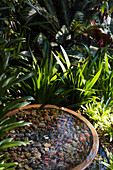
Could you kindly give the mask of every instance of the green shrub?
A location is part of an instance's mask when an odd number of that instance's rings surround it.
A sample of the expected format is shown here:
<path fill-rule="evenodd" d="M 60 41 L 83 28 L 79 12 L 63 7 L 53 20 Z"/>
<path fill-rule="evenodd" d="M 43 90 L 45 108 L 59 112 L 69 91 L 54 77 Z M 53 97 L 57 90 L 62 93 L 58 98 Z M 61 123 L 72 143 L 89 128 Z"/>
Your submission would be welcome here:
<path fill-rule="evenodd" d="M 102 96 L 101 101 L 95 100 L 91 103 L 87 104 L 84 107 L 82 104 L 82 107 L 87 115 L 88 115 L 89 119 L 93 121 L 93 124 L 94 126 L 97 130 L 98 131 L 100 130 L 104 132 L 104 134 L 108 135 L 110 138 L 110 143 L 113 139 L 113 129 L 112 124 L 113 120 L 113 116 L 112 113 L 113 115 L 112 106 L 113 102 L 110 102 L 110 98 L 108 99 L 106 103 L 105 104 L 104 97 L 103 98 Z"/>

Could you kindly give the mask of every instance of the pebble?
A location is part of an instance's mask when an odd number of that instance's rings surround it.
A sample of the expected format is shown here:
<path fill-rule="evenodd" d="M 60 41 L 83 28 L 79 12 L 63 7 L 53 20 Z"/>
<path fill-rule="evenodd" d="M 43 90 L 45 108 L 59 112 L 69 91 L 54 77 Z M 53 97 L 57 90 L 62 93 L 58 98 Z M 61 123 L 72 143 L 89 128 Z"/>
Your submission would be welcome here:
<path fill-rule="evenodd" d="M 32 110 L 31 113 L 32 115 L 36 115 L 37 110 L 36 112 L 36 110 Z"/>
<path fill-rule="evenodd" d="M 29 158 L 31 157 L 31 153 L 26 153 L 26 157 Z"/>
<path fill-rule="evenodd" d="M 39 123 L 39 127 L 41 128 L 45 128 L 46 126 L 46 124 L 44 123 Z"/>
<path fill-rule="evenodd" d="M 49 139 L 49 136 L 47 135 L 42 136 L 45 138 L 43 139 Z"/>
<path fill-rule="evenodd" d="M 92 144 L 92 135 L 89 129 L 85 123 L 79 120 L 74 116 L 69 114 L 66 112 L 62 111 L 58 112 L 58 111 L 54 109 L 50 110 L 51 109 L 45 109 L 38 113 L 38 116 L 37 114 L 37 110 L 32 108 L 33 109 L 26 111 L 28 110 L 20 111 L 17 115 L 17 121 L 21 120 L 25 118 L 25 121 L 30 121 L 32 122 L 32 126 L 28 127 L 29 126 L 20 127 L 10 131 L 7 135 L 6 138 L 10 136 L 14 140 L 22 140 L 27 141 L 32 140 L 32 142 L 26 146 L 15 147 L 6 149 L 6 151 L 4 148 L 3 152 L 10 157 L 10 162 L 12 162 L 16 161 L 19 163 L 15 170 L 20 170 L 24 169 L 29 170 L 71 170 L 70 166 L 71 167 L 75 167 L 85 159 L 90 151 Z M 2 151 L 1 154 L 3 154 Z"/>
<path fill-rule="evenodd" d="M 26 163 L 25 166 L 24 166 L 26 170 L 31 170 L 31 169 Z"/>
<path fill-rule="evenodd" d="M 39 152 L 35 153 L 34 152 L 34 156 L 38 159 L 42 158 L 41 157 L 41 153 Z"/>
<path fill-rule="evenodd" d="M 19 136 L 20 137 L 24 137 L 24 133 L 20 133 Z"/>
<path fill-rule="evenodd" d="M 36 147 L 41 147 L 42 146 L 41 143 L 37 142 L 36 142 L 31 146 Z"/>
<path fill-rule="evenodd" d="M 10 133 L 15 133 L 15 130 L 10 130 Z"/>
<path fill-rule="evenodd" d="M 50 149 L 46 147 L 44 148 L 46 152 L 47 151 Z"/>
<path fill-rule="evenodd" d="M 46 147 L 51 147 L 51 144 L 50 143 L 49 143 L 42 144 Z"/>

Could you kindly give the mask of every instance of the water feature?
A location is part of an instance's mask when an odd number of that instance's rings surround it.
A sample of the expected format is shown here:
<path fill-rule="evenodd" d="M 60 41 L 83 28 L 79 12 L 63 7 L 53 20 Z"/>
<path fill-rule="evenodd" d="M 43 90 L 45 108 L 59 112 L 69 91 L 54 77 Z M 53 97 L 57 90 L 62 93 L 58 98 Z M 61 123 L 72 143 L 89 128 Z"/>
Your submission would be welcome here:
<path fill-rule="evenodd" d="M 10 157 L 10 161 L 9 159 L 8 162 L 12 162 L 17 161 L 18 163 L 17 170 L 20 169 L 39 170 L 37 169 L 44 170 L 68 170 L 72 169 L 85 160 L 89 154 L 91 150 L 93 142 L 93 137 L 91 132 L 89 128 L 86 123 L 81 120 L 77 117 L 66 112 L 61 110 L 51 109 L 42 109 L 37 115 L 37 109 L 30 108 L 32 109 L 21 110 L 16 113 L 17 121 L 23 120 L 27 122 L 32 122 L 32 125 L 29 127 L 20 127 L 10 131 L 7 135 L 6 138 L 10 137 L 14 140 L 20 140 L 25 141 L 32 140 L 32 142 L 26 146 L 16 147 L 5 149 L 4 152 L 5 155 Z M 97 167 L 98 161 L 94 161 L 87 170 L 91 169 L 91 170 Z M 101 148 L 98 152 L 101 153 Z"/>

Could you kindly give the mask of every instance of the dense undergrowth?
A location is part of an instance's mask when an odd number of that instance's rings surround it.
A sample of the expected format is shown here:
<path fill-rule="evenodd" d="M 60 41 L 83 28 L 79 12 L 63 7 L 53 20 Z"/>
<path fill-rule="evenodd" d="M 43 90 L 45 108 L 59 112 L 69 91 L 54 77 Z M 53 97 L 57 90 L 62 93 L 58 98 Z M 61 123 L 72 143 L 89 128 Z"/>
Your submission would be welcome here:
<path fill-rule="evenodd" d="M 46 0 L 48 1 L 40 0 L 39 1 L 33 0 L 14 0 L 2 0 L 0 3 L 0 81 L 0 143 L 0 151 L 4 148 L 18 145 L 27 144 L 22 142 L 14 142 L 10 139 L 2 140 L 8 130 L 19 126 L 28 125 L 30 123 L 16 122 L 10 118 L 3 120 L 3 117 L 10 111 L 14 109 L 19 108 L 31 103 L 39 103 L 43 105 L 50 104 L 67 107 L 76 111 L 79 110 L 92 122 L 98 133 L 101 131 L 104 135 L 108 135 L 110 144 L 113 140 L 113 90 L 113 11 L 113 2 L 105 0 L 101 1 L 94 0 L 92 1 L 85 0 L 81 1 L 75 0 L 67 0 L 63 1 L 55 0 Z M 11 169 L 16 166 L 16 163 L 4 163 L 9 158 L 7 158 L 0 161 L 0 170 L 5 169 Z M 109 168 L 113 169 L 113 160 L 111 156 L 111 164 Z"/>

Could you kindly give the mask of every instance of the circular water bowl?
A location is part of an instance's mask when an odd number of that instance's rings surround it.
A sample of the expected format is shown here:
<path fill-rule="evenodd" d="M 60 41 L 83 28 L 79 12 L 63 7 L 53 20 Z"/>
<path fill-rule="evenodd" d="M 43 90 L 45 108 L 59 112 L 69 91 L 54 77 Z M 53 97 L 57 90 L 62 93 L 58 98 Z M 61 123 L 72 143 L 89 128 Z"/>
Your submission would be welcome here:
<path fill-rule="evenodd" d="M 11 116 L 16 114 L 17 121 L 22 120 L 26 122 L 32 122 L 32 125 L 30 127 L 26 126 L 17 128 L 9 132 L 6 137 L 11 137 L 15 140 L 19 140 L 23 141 L 32 140 L 32 142 L 26 146 L 16 147 L 10 149 L 10 148 L 3 152 L 10 155 L 7 156 L 11 157 L 12 161 L 17 161 L 19 164 L 16 169 L 20 169 L 21 168 L 26 169 L 55 170 L 82 170 L 88 167 L 92 162 L 96 155 L 98 151 L 99 145 L 99 141 L 98 136 L 94 128 L 90 122 L 80 114 L 76 113 L 76 112 L 66 108 L 60 107 L 62 108 L 52 105 L 47 105 L 39 112 L 36 110 L 42 105 L 38 104 L 36 105 L 29 105 L 20 109 L 17 109 L 8 113 L 6 116 Z"/>

